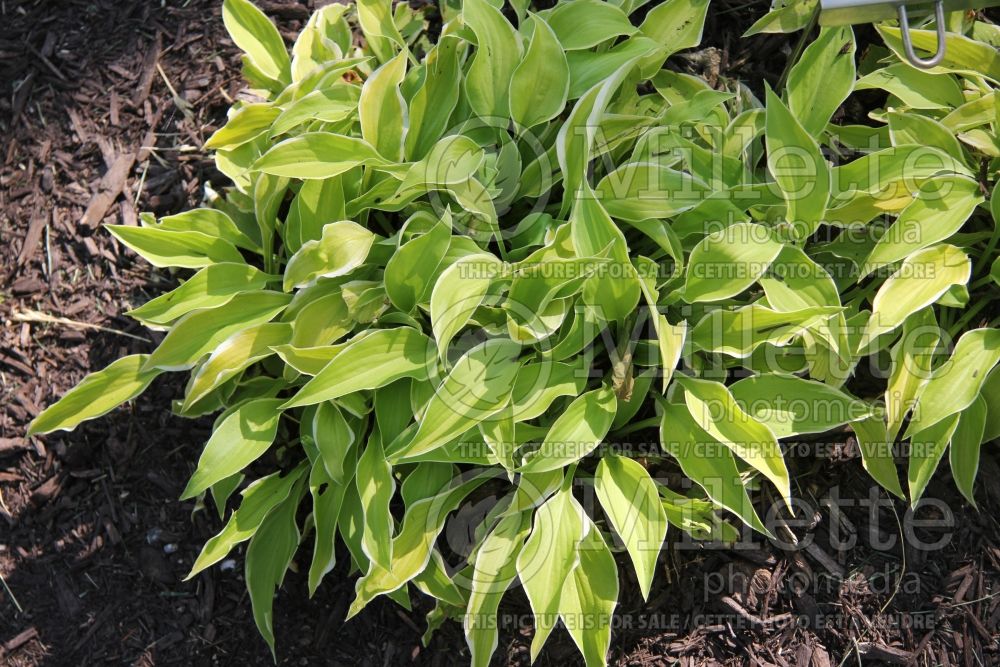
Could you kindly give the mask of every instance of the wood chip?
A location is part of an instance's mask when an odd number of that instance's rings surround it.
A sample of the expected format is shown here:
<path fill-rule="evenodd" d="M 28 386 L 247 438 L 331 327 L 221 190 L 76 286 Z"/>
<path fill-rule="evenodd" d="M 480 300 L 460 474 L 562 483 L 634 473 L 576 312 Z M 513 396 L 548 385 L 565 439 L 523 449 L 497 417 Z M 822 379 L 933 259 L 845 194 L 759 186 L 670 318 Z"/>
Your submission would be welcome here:
<path fill-rule="evenodd" d="M 46 214 L 39 214 L 32 217 L 28 230 L 24 238 L 17 262 L 19 266 L 25 265 L 33 256 L 38 248 L 48 219 Z"/>
<path fill-rule="evenodd" d="M 156 69 L 162 47 L 162 39 L 161 34 L 157 32 L 153 42 L 146 54 L 142 66 L 142 70 L 139 80 L 132 98 L 132 102 L 135 107 L 139 107 L 146 99 L 149 95 Z"/>
<path fill-rule="evenodd" d="M 38 637 L 38 632 L 35 627 L 31 627 L 16 635 L 11 639 L 4 643 L 2 648 L 4 649 L 3 653 L 0 653 L 0 658 L 5 653 L 13 652 L 28 642 Z"/>
<path fill-rule="evenodd" d="M 109 169 L 102 178 L 97 189 L 80 221 L 80 225 L 92 229 L 96 229 L 124 187 L 136 159 L 136 153 L 128 153 L 118 155 Z"/>

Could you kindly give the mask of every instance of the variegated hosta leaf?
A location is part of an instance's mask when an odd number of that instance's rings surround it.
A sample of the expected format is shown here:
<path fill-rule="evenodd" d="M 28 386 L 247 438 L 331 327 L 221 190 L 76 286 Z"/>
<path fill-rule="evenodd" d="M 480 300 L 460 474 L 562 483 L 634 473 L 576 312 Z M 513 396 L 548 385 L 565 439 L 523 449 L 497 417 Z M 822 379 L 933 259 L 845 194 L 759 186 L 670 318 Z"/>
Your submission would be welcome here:
<path fill-rule="evenodd" d="M 104 414 L 142 393 L 160 372 L 156 369 L 143 370 L 149 355 L 130 355 L 117 360 L 102 370 L 89 375 L 78 385 L 65 394 L 59 401 L 45 410 L 32 421 L 28 430 L 29 435 L 47 433 L 59 430 L 71 431 L 81 422 Z"/>
<path fill-rule="evenodd" d="M 245 541 L 245 577 L 256 624 L 273 651 L 272 598 L 307 533 L 309 594 L 316 593 L 342 553 L 358 577 L 351 617 L 381 594 L 408 608 L 413 594 L 433 598 L 427 634 L 447 619 L 462 619 L 473 665 L 487 665 L 497 645 L 503 593 L 519 578 L 535 618 L 532 660 L 560 622 L 589 667 L 607 663 L 619 587 L 613 549 L 623 548 L 644 597 L 655 596 L 657 558 L 669 524 L 695 539 L 733 542 L 739 523 L 770 536 L 754 505 L 772 483 L 787 505 L 801 466 L 787 466 L 781 440 L 856 437 L 863 467 L 890 495 L 905 496 L 897 466 L 907 452 L 908 497 L 918 503 L 946 453 L 957 489 L 972 503 L 982 446 L 1000 435 L 1000 333 L 995 316 L 1000 269 L 1000 195 L 996 189 L 999 31 L 979 15 L 951 27 L 942 64 L 925 71 L 904 62 L 899 28 L 878 26 L 886 50 L 872 44 L 860 61 L 852 27 L 824 26 L 810 34 L 776 90 L 716 73 L 711 49 L 695 51 L 705 26 L 729 20 L 706 0 L 576 0 L 548 5 L 480 0 L 409 4 L 382 0 L 327 3 L 312 14 L 294 39 L 248 0 L 224 0 L 221 17 L 240 51 L 247 87 L 205 144 L 228 183 L 204 184 L 204 207 L 107 229 L 124 246 L 164 272 L 155 284 L 180 283 L 144 304 L 117 304 L 79 319 L 118 331 L 107 319 L 122 311 L 154 331 L 158 346 L 129 341 L 131 353 L 88 377 L 33 420 L 29 436 L 71 429 L 136 397 L 162 372 L 186 372 L 186 394 L 170 405 L 175 414 L 216 420 L 183 496 L 212 504 L 225 527 L 203 547 L 191 576 L 219 562 Z M 777 4 L 748 33 L 804 30 L 817 7 L 812 1 Z M 42 340 L 71 318 L 14 308 L 10 316 Z M 624 447 L 644 440 L 659 425 L 659 450 L 639 455 Z M 918 52 L 936 48 L 932 30 L 910 30 Z M 145 408 L 130 417 L 139 432 L 148 427 Z M 697 488 L 673 484 L 677 470 Z"/>
<path fill-rule="evenodd" d="M 935 370 L 918 394 L 917 403 L 907 429 L 909 435 L 928 429 L 948 417 L 964 410 L 975 401 L 990 372 L 1000 361 L 1000 330 L 985 328 L 966 332 L 958 341 L 950 358 Z"/>
<path fill-rule="evenodd" d="M 684 398 L 691 415 L 701 428 L 719 441 L 731 448 L 733 453 L 759 471 L 775 485 L 783 498 L 788 502 L 791 496 L 790 479 L 781 449 L 774 434 L 769 427 L 743 410 L 726 386 L 717 382 L 684 377 L 677 378 L 684 390 Z"/>
<path fill-rule="evenodd" d="M 876 337 L 889 332 L 902 324 L 911 314 L 934 303 L 954 285 L 963 285 L 970 279 L 971 263 L 965 252 L 952 245 L 940 244 L 912 253 L 904 259 L 898 270 L 883 283 L 872 302 L 872 314 L 861 342 L 861 348 L 871 345 Z"/>
<path fill-rule="evenodd" d="M 831 176 L 829 167 L 815 140 L 773 91 L 767 90 L 766 139 L 768 168 L 780 188 L 782 196 L 786 203 L 786 222 L 791 228 L 792 235 L 797 239 L 805 239 L 813 233 L 823 221 L 831 191 Z"/>
<path fill-rule="evenodd" d="M 509 402 L 519 364 L 516 359 L 522 348 L 512 341 L 495 339 L 475 347 L 460 359 L 435 390 L 427 405 L 417 428 L 410 439 L 392 443 L 387 452 L 390 459 L 394 461 L 427 453 L 458 437 L 504 408 Z"/>
<path fill-rule="evenodd" d="M 737 467 L 733 451 L 728 446 L 706 431 L 694 418 L 686 406 L 681 404 L 664 403 L 660 434 L 661 445 L 679 464 L 685 475 L 702 487 L 712 500 L 733 513 L 747 525 L 763 534 L 769 534 L 754 509 Z"/>
<path fill-rule="evenodd" d="M 597 469 L 595 477 L 595 490 L 605 513 L 624 542 L 634 566 L 644 598 L 648 598 L 649 592 L 661 546 L 665 538 L 667 527 L 667 519 L 654 482 L 642 465 L 634 460 L 612 455 L 603 458 Z"/>
<path fill-rule="evenodd" d="M 789 375 L 774 373 L 745 378 L 731 385 L 730 390 L 737 403 L 748 413 L 767 426 L 777 438 L 786 438 L 801 434 L 820 433 L 831 430 L 839 426 L 866 418 L 872 414 L 872 408 L 865 403 L 825 384 Z"/>
<path fill-rule="evenodd" d="M 582 508 L 568 489 L 563 489 L 535 510 L 532 530 L 517 558 L 516 569 L 535 618 L 535 632 L 531 645 L 531 658 L 535 659 L 555 625 L 556 620 L 561 610 L 561 599 L 566 582 L 577 563 L 577 547 L 588 529 L 587 520 Z"/>
<path fill-rule="evenodd" d="M 707 236 L 692 250 L 689 258 L 683 297 L 689 303 L 717 301 L 738 295 L 749 287 L 761 277 L 781 251 L 783 245 L 774 239 L 772 231 L 756 223 L 737 223 Z"/>

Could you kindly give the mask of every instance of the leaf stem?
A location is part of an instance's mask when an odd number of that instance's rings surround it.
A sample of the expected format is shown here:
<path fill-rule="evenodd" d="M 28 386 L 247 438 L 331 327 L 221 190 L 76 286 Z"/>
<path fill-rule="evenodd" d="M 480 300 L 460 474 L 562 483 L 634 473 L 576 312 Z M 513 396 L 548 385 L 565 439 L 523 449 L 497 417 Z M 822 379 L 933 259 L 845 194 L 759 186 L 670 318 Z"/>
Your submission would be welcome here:
<path fill-rule="evenodd" d="M 818 22 L 820 10 L 820 6 L 818 2 L 809 21 L 804 29 L 793 53 L 789 56 L 784 69 L 775 87 L 775 91 L 780 93 L 785 87 L 791 69 L 799 59 L 806 46 L 806 41 Z"/>
<path fill-rule="evenodd" d="M 984 251 L 976 261 L 973 267 L 972 275 L 976 276 L 983 267 L 984 263 L 988 262 L 1000 241 L 1000 222 L 994 221 L 994 226 L 992 234 L 988 243 Z"/>
<path fill-rule="evenodd" d="M 963 313 L 962 317 L 949 328 L 949 334 L 952 339 L 977 315 L 981 312 L 990 301 L 984 299 L 979 301 Z"/>
<path fill-rule="evenodd" d="M 615 431 L 613 435 L 620 436 L 627 435 L 645 429 L 658 427 L 661 421 L 661 417 L 657 416 L 629 424 Z"/>

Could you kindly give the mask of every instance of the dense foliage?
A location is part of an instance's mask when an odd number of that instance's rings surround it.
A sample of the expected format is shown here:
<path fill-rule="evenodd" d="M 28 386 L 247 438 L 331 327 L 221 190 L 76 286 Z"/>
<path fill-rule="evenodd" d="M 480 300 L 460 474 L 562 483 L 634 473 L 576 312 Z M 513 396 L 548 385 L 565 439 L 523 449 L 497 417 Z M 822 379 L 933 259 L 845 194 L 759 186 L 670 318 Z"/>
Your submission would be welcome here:
<path fill-rule="evenodd" d="M 207 208 L 108 230 L 153 266 L 184 270 L 180 287 L 131 311 L 132 318 L 167 335 L 152 353 L 125 357 L 89 377 L 33 421 L 32 434 L 70 429 L 139 395 L 161 372 L 190 371 L 187 390 L 173 410 L 189 418 L 216 413 L 215 427 L 182 498 L 209 496 L 225 526 L 205 546 L 189 576 L 210 567 L 246 541 L 246 580 L 259 629 L 273 649 L 271 600 L 302 543 L 311 544 L 309 590 L 318 588 L 343 544 L 359 577 L 350 616 L 381 594 L 408 606 L 412 588 L 437 599 L 429 629 L 448 618 L 463 620 L 474 664 L 486 665 L 497 643 L 496 610 L 505 591 L 518 579 L 535 613 L 534 658 L 560 619 L 589 664 L 604 664 L 619 585 L 613 549 L 622 544 L 643 594 L 648 595 L 668 525 L 702 539 L 735 540 L 741 526 L 769 535 L 750 499 L 759 489 L 790 504 L 793 488 L 781 443 L 845 427 L 854 430 L 869 474 L 891 494 L 917 502 L 946 451 L 955 482 L 971 503 L 981 443 L 1000 434 L 1000 329 L 975 327 L 996 314 L 999 201 L 985 199 L 998 168 L 1000 29 L 966 14 L 954 18 L 945 64 L 927 73 L 901 62 L 899 29 L 879 26 L 884 43 L 859 56 L 850 27 L 824 27 L 809 41 L 779 91 L 679 73 L 670 55 L 699 45 L 708 0 L 569 0 L 533 13 L 525 1 L 468 0 L 441 5 L 444 22 L 431 42 L 421 12 L 383 0 L 327 5 L 314 14 L 289 52 L 274 25 L 246 0 L 225 0 L 223 19 L 244 56 L 244 74 L 259 97 L 239 101 L 207 145 L 234 186 L 208 195 Z M 470 525 L 474 538 L 463 553 L 442 542 L 447 518 L 460 504 L 493 498 Z M 810 14 L 795 3 L 769 13 L 754 30 L 800 29 Z M 885 105 L 846 117 L 855 90 Z M 681 471 L 695 486 L 670 488 L 662 470 Z M 898 455 L 908 456 L 906 492 L 895 468 Z M 916 47 L 932 49 L 934 32 L 917 30 Z"/>

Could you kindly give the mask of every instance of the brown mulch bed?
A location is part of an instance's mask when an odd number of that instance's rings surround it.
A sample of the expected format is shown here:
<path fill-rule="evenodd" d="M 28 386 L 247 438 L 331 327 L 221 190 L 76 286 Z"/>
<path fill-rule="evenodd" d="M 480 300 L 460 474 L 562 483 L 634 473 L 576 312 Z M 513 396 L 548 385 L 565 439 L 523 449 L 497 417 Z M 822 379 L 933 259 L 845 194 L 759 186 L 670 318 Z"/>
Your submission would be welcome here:
<path fill-rule="evenodd" d="M 238 54 L 225 34 L 216 0 L 115 1 L 111 0 L 6 0 L 0 7 L 0 365 L 0 665 L 271 664 L 271 657 L 253 625 L 238 552 L 233 567 L 216 567 L 189 582 L 181 581 L 205 539 L 219 528 L 216 518 L 177 500 L 210 426 L 173 417 L 165 407 L 181 390 L 179 379 L 160 380 L 136 403 L 63 435 L 24 439 L 26 422 L 79 379 L 124 354 L 149 350 L 156 338 L 121 313 L 171 285 L 174 278 L 137 261 L 99 229 L 101 223 L 137 224 L 138 211 L 176 212 L 199 204 L 203 182 L 225 184 L 201 147 L 241 88 Z M 930 490 L 942 503 L 927 505 L 915 515 L 936 525 L 917 526 L 901 504 L 822 504 L 831 498 L 868 498 L 870 487 L 849 444 L 833 448 L 804 447 L 792 460 L 803 497 L 811 499 L 794 531 L 808 547 L 783 549 L 757 541 L 739 549 L 711 549 L 672 537 L 647 605 L 626 573 L 611 657 L 616 664 L 753 665 L 923 664 L 1000 665 L 996 634 L 1000 619 L 1000 492 L 992 484 L 1000 475 L 994 449 L 985 447 L 979 513 L 959 501 L 944 472 Z M 379 601 L 351 622 L 343 623 L 355 580 L 339 569 L 311 601 L 302 576 L 292 573 L 278 595 L 275 612 L 280 664 L 451 664 L 468 658 L 460 627 L 448 623 L 422 648 L 426 601 L 416 600 L 412 613 Z M 765 68 L 772 83 L 780 73 L 782 37 L 764 36 L 751 43 L 735 41 L 758 8 L 733 10 L 710 19 L 705 36 L 718 51 L 691 66 L 748 78 L 761 74 L 759 53 L 771 54 Z M 528 664 L 528 606 L 516 589 L 501 608 L 505 626 L 496 660 L 502 664 Z M 291 0 L 262 3 L 288 37 L 294 35 L 312 7 Z M 578 664 L 577 652 L 564 632 L 556 632 L 541 656 L 542 664 Z M 917 547 L 939 539 L 947 541 L 932 550 Z"/>

